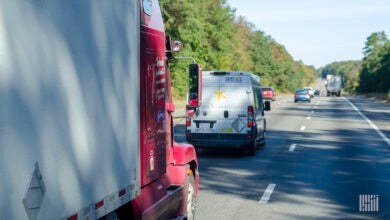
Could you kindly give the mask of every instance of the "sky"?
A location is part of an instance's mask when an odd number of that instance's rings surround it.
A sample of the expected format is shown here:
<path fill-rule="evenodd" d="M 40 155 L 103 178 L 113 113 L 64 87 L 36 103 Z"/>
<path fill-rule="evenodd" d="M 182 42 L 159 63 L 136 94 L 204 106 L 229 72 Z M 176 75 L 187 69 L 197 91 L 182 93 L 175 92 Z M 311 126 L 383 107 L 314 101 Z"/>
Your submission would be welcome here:
<path fill-rule="evenodd" d="M 360 60 L 363 58 L 362 48 L 364 48 L 367 37 L 374 32 L 384 31 L 389 39 L 390 37 L 390 1 L 386 0 L 227 0 L 227 4 L 236 9 L 236 15 L 240 15 L 245 17 L 247 21 L 255 25 L 256 29 L 264 32 L 279 43 L 284 45 L 294 60 L 301 61 L 306 65 L 312 65 L 319 68 L 335 61 Z"/>

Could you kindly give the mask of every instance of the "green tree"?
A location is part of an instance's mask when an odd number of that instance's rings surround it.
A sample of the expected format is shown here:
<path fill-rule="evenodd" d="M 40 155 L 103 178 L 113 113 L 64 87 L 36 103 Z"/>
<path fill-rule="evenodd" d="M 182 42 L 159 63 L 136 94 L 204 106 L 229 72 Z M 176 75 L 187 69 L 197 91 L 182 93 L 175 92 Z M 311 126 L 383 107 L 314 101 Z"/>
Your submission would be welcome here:
<path fill-rule="evenodd" d="M 175 56 L 192 56 L 202 65 L 204 70 L 237 70 L 253 72 L 261 77 L 262 84 L 274 86 L 278 91 L 292 91 L 298 87 L 302 86 L 314 79 L 315 75 L 315 69 L 306 66 L 301 62 L 294 61 L 284 46 L 274 41 L 271 37 L 266 35 L 261 30 L 256 30 L 254 25 L 246 20 L 244 17 L 235 15 L 235 10 L 228 5 L 226 0 L 196 0 L 192 1 L 178 0 L 160 0 L 166 33 L 173 39 L 178 39 L 182 41 L 184 45 L 184 49 Z M 173 61 L 171 65 L 172 80 L 174 96 L 181 97 L 185 95 L 187 84 L 187 70 L 188 62 L 178 61 Z"/>
<path fill-rule="evenodd" d="M 386 59 L 386 55 L 389 49 L 389 41 L 384 31 L 372 33 L 368 38 L 363 49 L 364 59 L 363 57 L 362 70 L 360 75 L 359 84 L 359 92 L 365 93 L 372 92 L 383 92 L 385 85 L 382 80 L 386 81 L 386 73 L 381 73 L 384 71 L 383 66 L 387 63 Z"/>
<path fill-rule="evenodd" d="M 356 90 L 359 84 L 359 75 L 362 69 L 362 61 L 342 61 L 340 62 L 334 62 L 325 66 L 322 70 L 321 74 L 322 78 L 326 78 L 326 75 L 329 74 L 337 75 L 341 75 L 343 80 L 343 87 L 344 91 L 351 93 L 356 93 Z"/>
<path fill-rule="evenodd" d="M 385 49 L 384 54 L 381 61 L 381 66 L 378 70 L 376 76 L 377 74 L 377 83 L 378 81 L 377 88 L 377 92 L 388 92 L 390 89 L 390 41 L 386 42 L 386 43 L 384 47 Z"/>

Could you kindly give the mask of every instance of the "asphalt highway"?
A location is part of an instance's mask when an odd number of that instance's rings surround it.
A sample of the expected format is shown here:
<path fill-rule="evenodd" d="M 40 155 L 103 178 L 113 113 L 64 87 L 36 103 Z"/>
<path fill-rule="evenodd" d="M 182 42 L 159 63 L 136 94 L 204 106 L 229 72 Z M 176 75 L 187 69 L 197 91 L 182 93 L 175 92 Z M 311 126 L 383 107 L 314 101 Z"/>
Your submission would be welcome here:
<path fill-rule="evenodd" d="M 294 103 L 292 96 L 280 96 L 271 105 L 271 111 L 266 112 L 267 122 L 267 136 L 266 145 L 258 150 L 255 157 L 248 156 L 246 152 L 239 150 L 217 149 L 198 149 L 200 179 L 200 189 L 198 197 L 196 219 L 326 219 L 390 219 L 390 105 L 373 100 L 356 97 L 337 97 L 315 96 L 311 103 Z M 184 119 L 175 121 L 175 141 L 185 143 L 184 128 Z"/>

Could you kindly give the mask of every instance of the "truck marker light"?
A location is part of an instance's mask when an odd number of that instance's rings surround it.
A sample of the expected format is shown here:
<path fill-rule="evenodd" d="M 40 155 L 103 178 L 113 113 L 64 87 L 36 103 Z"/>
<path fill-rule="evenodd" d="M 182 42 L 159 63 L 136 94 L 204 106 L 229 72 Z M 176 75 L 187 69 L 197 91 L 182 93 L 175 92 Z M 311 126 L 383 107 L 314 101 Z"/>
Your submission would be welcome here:
<path fill-rule="evenodd" d="M 78 214 L 77 213 L 67 218 L 67 220 L 78 220 Z"/>
<path fill-rule="evenodd" d="M 246 126 L 251 127 L 253 126 L 253 122 L 249 121 L 248 120 L 248 125 Z"/>
<path fill-rule="evenodd" d="M 104 206 L 104 200 L 102 200 L 98 202 L 95 204 L 95 209 L 98 209 Z"/>
<path fill-rule="evenodd" d="M 187 119 L 186 122 L 186 126 L 191 126 L 191 122 L 190 119 Z"/>
<path fill-rule="evenodd" d="M 113 202 L 114 201 L 116 197 L 115 194 L 113 194 L 109 196 L 109 202 Z"/>
<path fill-rule="evenodd" d="M 118 197 L 121 197 L 126 194 L 126 189 L 124 189 L 118 192 Z"/>
<path fill-rule="evenodd" d="M 192 175 L 193 173 L 191 169 L 187 170 L 187 175 Z"/>

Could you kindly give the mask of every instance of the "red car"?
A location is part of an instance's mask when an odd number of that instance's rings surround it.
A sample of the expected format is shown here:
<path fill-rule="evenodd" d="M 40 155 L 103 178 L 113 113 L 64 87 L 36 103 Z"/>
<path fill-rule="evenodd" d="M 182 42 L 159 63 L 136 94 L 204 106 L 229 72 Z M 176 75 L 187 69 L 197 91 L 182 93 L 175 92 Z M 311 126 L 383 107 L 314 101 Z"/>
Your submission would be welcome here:
<path fill-rule="evenodd" d="M 262 90 L 262 95 L 263 99 L 268 100 L 270 100 L 275 101 L 276 93 L 273 87 L 263 87 L 261 88 Z"/>

